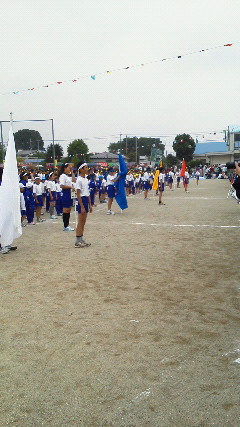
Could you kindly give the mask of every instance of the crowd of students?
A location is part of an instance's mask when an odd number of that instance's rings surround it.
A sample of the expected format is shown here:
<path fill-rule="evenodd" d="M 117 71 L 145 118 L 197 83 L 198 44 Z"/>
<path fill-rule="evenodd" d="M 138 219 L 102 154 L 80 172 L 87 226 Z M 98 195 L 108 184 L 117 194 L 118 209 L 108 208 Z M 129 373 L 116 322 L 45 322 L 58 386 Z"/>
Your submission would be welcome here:
<path fill-rule="evenodd" d="M 49 215 L 49 219 L 55 219 L 61 215 L 63 219 L 63 231 L 73 231 L 69 224 L 71 208 L 73 204 L 73 201 L 77 199 L 77 179 L 79 172 L 78 168 L 74 170 L 68 162 L 62 165 L 61 170 L 45 171 L 38 171 L 38 174 L 31 171 L 20 171 L 19 179 L 22 226 L 30 225 L 31 226 L 44 221 L 42 209 L 44 208 Z M 115 183 L 118 179 L 118 174 L 116 169 L 112 168 L 105 170 L 101 170 L 87 169 L 86 174 L 88 184 L 90 205 L 95 207 L 97 203 L 108 203 L 107 215 L 114 215 L 112 208 L 112 203 L 115 196 Z M 145 171 L 133 170 L 129 170 L 127 174 L 125 183 L 127 196 L 134 195 L 143 192 L 145 200 L 149 192 L 152 188 L 156 171 L 148 167 Z M 178 188 L 180 184 L 180 170 L 174 173 L 172 169 L 165 171 L 164 168 L 158 168 L 159 172 L 159 184 L 157 190 L 161 194 L 164 190 L 164 186 L 168 186 L 171 191 L 175 177 Z M 184 186 L 186 193 L 189 181 L 189 174 L 186 170 L 183 180 Z M 160 195 L 159 204 L 162 203 Z M 198 180 L 200 176 L 196 174 Z M 33 219 L 36 214 L 36 220 Z"/>
<path fill-rule="evenodd" d="M 76 247 L 85 247 L 91 245 L 83 239 L 84 228 L 88 212 L 91 212 L 93 207 L 100 203 L 107 203 L 107 215 L 114 215 L 112 208 L 113 200 L 116 194 L 116 189 L 115 184 L 118 180 L 120 176 L 116 168 L 110 168 L 102 170 L 89 169 L 87 163 L 81 161 L 75 169 L 68 163 L 64 163 L 60 170 L 56 169 L 52 170 L 34 172 L 30 170 L 19 170 L 20 203 L 22 226 L 33 226 L 37 223 L 41 223 L 45 221 L 42 217 L 44 212 L 49 214 L 50 221 L 62 216 L 63 226 L 63 231 L 67 232 L 75 230 L 70 225 L 70 216 L 73 203 L 78 215 L 78 224 L 76 228 Z M 199 179 L 202 175 L 200 170 L 196 169 L 190 174 L 187 169 L 182 177 L 180 170 L 171 168 L 166 170 L 162 167 L 153 170 L 149 167 L 144 170 L 137 169 L 130 169 L 127 173 L 125 183 L 127 197 L 133 196 L 142 192 L 144 199 L 148 199 L 148 193 L 152 188 L 158 196 L 158 201 L 159 205 L 164 205 L 162 198 L 166 185 L 171 191 L 175 188 L 180 188 L 180 183 L 182 179 L 184 191 L 188 193 L 188 186 L 190 177 L 195 178 L 198 186 Z"/>

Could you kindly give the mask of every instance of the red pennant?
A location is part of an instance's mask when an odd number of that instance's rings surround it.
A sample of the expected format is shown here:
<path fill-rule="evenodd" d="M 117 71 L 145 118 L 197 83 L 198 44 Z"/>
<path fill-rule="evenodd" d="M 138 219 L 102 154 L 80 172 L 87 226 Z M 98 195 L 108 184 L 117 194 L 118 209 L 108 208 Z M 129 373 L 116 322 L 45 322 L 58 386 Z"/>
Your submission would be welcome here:
<path fill-rule="evenodd" d="M 77 80 L 72 80 L 72 82 L 77 82 Z"/>
<path fill-rule="evenodd" d="M 57 84 L 62 84 L 62 82 L 57 82 Z"/>
<path fill-rule="evenodd" d="M 232 44 L 228 43 L 230 44 L 226 44 L 223 46 L 232 46 Z"/>
<path fill-rule="evenodd" d="M 181 177 L 184 177 L 185 171 L 187 170 L 186 165 L 186 163 L 184 159 L 183 158 L 182 165 L 182 166 L 180 174 Z"/>

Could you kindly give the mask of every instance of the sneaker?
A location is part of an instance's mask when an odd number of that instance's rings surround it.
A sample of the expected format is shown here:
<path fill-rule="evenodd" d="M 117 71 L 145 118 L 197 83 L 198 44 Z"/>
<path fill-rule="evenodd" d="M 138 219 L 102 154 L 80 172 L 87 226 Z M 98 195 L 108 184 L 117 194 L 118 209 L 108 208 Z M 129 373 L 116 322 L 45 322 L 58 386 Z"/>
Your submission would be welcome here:
<path fill-rule="evenodd" d="M 26 227 L 28 225 L 24 223 L 21 223 L 22 228 L 23 227 Z"/>
<path fill-rule="evenodd" d="M 41 218 L 37 220 L 38 223 L 47 221 L 45 219 L 41 219 Z"/>
<path fill-rule="evenodd" d="M 86 244 L 84 245 L 88 247 L 91 246 L 91 243 L 87 243 L 86 241 L 82 240 L 82 243 Z"/>
<path fill-rule="evenodd" d="M 107 212 L 107 215 L 111 215 L 112 213 L 109 209 Z"/>
<path fill-rule="evenodd" d="M 57 219 L 57 216 L 53 215 L 49 217 L 51 218 L 49 219 Z"/>
<path fill-rule="evenodd" d="M 58 213 L 60 214 L 57 214 L 57 216 L 62 216 L 62 213 Z"/>
<path fill-rule="evenodd" d="M 64 231 L 74 231 L 74 228 L 71 228 L 69 225 L 68 227 L 64 227 L 63 230 Z"/>
<path fill-rule="evenodd" d="M 5 254 L 9 253 L 10 251 L 11 250 L 7 247 L 2 247 L 4 248 L 0 248 L 0 253 Z"/>
<path fill-rule="evenodd" d="M 82 248 L 87 247 L 87 243 L 86 245 L 83 241 L 81 242 L 76 242 L 75 245 L 76 248 Z"/>
<path fill-rule="evenodd" d="M 33 222 L 28 223 L 28 225 L 35 225 L 35 222 L 31 221 Z"/>

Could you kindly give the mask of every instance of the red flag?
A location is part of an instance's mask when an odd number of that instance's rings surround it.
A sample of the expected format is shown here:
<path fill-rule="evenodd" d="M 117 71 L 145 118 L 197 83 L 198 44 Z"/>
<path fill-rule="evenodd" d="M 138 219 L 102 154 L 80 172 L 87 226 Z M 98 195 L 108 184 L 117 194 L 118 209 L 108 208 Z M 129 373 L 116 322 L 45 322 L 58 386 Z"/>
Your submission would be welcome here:
<path fill-rule="evenodd" d="M 180 175 L 182 177 L 184 177 L 185 173 L 185 172 L 187 169 L 185 160 L 183 159 L 182 163 L 182 167 Z"/>
<path fill-rule="evenodd" d="M 230 43 L 226 44 L 223 46 L 232 46 L 232 44 Z"/>

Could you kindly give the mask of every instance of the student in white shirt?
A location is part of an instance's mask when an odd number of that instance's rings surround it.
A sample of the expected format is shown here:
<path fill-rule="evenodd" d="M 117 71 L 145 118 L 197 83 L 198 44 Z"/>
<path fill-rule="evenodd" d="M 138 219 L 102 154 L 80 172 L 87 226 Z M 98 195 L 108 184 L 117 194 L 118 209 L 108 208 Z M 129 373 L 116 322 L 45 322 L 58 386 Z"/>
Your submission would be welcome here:
<path fill-rule="evenodd" d="M 69 226 L 70 219 L 70 215 L 72 204 L 71 191 L 73 188 L 73 183 L 77 181 L 74 175 L 71 167 L 68 163 L 64 163 L 61 167 L 61 174 L 59 180 L 60 185 L 63 194 L 62 197 L 63 215 L 62 215 L 64 226 L 63 230 L 66 231 L 74 231 L 74 229 Z"/>
<path fill-rule="evenodd" d="M 184 182 L 185 192 L 189 192 L 188 189 L 189 179 L 189 175 L 188 171 L 185 171 L 183 180 Z"/>
<path fill-rule="evenodd" d="M 199 182 L 200 172 L 198 170 L 195 172 L 195 177 L 197 182 L 197 186 Z"/>
<path fill-rule="evenodd" d="M 83 162 L 77 165 L 79 175 L 76 182 L 77 200 L 78 222 L 76 230 L 76 237 L 75 248 L 82 248 L 87 247 L 92 244 L 85 242 L 83 238 L 84 228 L 86 221 L 88 212 L 92 213 L 92 208 L 90 198 L 89 183 L 86 177 L 88 173 L 88 168 L 87 163 Z"/>
<path fill-rule="evenodd" d="M 33 186 L 33 193 L 35 201 L 36 214 L 37 220 L 38 223 L 46 221 L 43 219 L 41 219 L 41 210 L 43 205 L 42 196 L 42 187 L 40 177 L 36 176 L 35 179 L 35 183 Z"/>
<path fill-rule="evenodd" d="M 55 216 L 54 212 L 56 200 L 56 187 L 54 171 L 49 174 L 49 178 L 48 182 L 47 187 L 49 194 L 50 208 L 49 206 L 50 219 L 57 219 L 57 216 Z"/>
<path fill-rule="evenodd" d="M 117 173 L 114 172 L 113 168 L 109 168 L 108 171 L 106 186 L 107 186 L 108 204 L 108 208 L 107 215 L 114 215 L 114 213 L 111 209 L 113 201 L 113 199 L 115 196 L 115 190 L 114 183 L 117 182 L 121 175 L 117 176 Z"/>
<path fill-rule="evenodd" d="M 174 177 L 174 173 L 171 169 L 168 173 L 168 179 L 169 189 L 172 190 L 172 186 Z"/>
<path fill-rule="evenodd" d="M 159 191 L 159 204 L 164 205 L 166 204 L 162 202 L 162 193 L 164 192 L 164 188 L 165 174 L 164 168 L 160 168 L 160 171 L 158 179 L 159 181 L 158 189 Z"/>
<path fill-rule="evenodd" d="M 149 168 L 147 168 L 146 172 L 144 172 L 142 179 L 143 183 L 144 195 L 144 199 L 147 199 L 148 192 L 150 189 L 151 188 L 150 183 L 150 176 L 148 172 L 152 170 Z"/>

